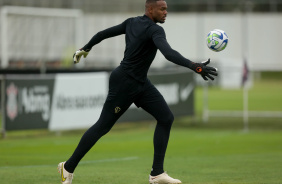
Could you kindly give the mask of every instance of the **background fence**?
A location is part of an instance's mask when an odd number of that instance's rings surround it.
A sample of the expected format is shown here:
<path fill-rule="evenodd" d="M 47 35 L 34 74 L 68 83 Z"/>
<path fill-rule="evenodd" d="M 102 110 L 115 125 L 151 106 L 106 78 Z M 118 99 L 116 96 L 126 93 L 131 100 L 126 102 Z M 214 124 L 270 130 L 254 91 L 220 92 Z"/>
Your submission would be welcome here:
<path fill-rule="evenodd" d="M 19 6 L 39 7 L 54 8 L 80 9 L 87 13 L 100 12 L 112 12 L 116 13 L 127 12 L 144 12 L 144 4 L 145 0 L 110 0 L 106 1 L 94 0 L 0 0 L 0 6 L 8 5 Z M 282 0 L 166 0 L 169 6 L 169 10 L 173 12 L 232 12 L 236 12 L 245 11 L 246 7 L 251 10 L 255 12 L 282 12 Z"/>

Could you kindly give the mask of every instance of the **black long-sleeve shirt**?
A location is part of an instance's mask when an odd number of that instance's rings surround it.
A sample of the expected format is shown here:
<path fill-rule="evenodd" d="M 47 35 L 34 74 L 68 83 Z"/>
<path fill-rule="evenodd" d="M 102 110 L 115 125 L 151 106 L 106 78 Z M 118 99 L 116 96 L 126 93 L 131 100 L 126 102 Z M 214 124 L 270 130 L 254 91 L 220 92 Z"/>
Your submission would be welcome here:
<path fill-rule="evenodd" d="M 167 41 L 164 29 L 151 20 L 148 16 L 144 15 L 145 16 L 141 16 L 127 19 L 122 23 L 113 27 L 104 30 L 99 32 L 93 36 L 89 42 L 81 49 L 86 50 L 90 49 L 95 45 L 105 39 L 123 34 L 125 34 L 126 47 L 124 53 L 124 57 L 120 64 L 120 65 L 124 71 L 135 79 L 142 82 L 146 80 L 148 71 L 151 64 L 156 55 L 157 49 L 164 55 L 166 59 L 176 64 L 186 67 L 191 68 L 192 62 L 184 57 L 179 53 L 171 48 Z"/>

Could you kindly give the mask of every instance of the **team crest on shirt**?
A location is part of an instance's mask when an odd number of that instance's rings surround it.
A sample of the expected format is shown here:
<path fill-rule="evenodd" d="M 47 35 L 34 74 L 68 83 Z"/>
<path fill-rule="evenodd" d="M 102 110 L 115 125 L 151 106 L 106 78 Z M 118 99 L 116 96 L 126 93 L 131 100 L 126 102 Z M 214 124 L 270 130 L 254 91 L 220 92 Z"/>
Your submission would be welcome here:
<path fill-rule="evenodd" d="M 116 107 L 115 110 L 115 112 L 116 114 L 120 112 L 121 108 L 120 107 Z"/>

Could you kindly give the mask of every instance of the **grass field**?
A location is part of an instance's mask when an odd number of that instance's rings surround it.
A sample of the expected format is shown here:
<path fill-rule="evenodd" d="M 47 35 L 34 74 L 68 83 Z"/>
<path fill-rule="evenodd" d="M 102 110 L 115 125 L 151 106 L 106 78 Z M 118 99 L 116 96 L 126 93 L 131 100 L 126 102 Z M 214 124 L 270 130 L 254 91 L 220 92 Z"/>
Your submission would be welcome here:
<path fill-rule="evenodd" d="M 248 133 L 244 133 L 240 131 L 192 128 L 188 129 L 174 127 L 171 133 L 171 137 L 167 153 L 165 164 L 165 169 L 173 176 L 179 178 L 186 184 L 282 184 L 282 147 L 281 143 L 282 137 L 282 130 L 262 131 L 252 131 Z M 153 131 L 152 124 L 143 123 L 138 125 L 122 124 L 118 125 L 106 136 L 102 138 L 83 160 L 75 172 L 74 183 L 117 184 L 122 184 L 126 183 L 139 184 L 147 183 L 148 176 L 152 162 L 153 147 L 152 142 Z M 26 138 L 17 137 L 11 138 L 0 142 L 0 176 L 2 184 L 20 183 L 25 184 L 39 183 L 44 184 L 59 183 L 59 176 L 56 170 L 57 163 L 68 158 L 79 141 L 81 132 L 77 132 L 67 133 L 59 137 L 43 131 L 38 136 L 34 134 Z"/>
<path fill-rule="evenodd" d="M 208 124 L 201 123 L 202 91 L 199 87 L 196 91 L 196 109 L 197 115 L 196 119 L 187 117 L 177 118 L 173 126 L 165 162 L 165 168 L 171 176 L 181 179 L 184 184 L 282 184 L 282 118 L 250 118 L 250 132 L 243 132 L 243 123 L 242 118 L 211 118 Z M 143 184 L 148 183 L 148 177 L 152 163 L 153 147 L 152 140 L 155 122 L 140 122 L 138 123 L 121 123 L 116 125 L 111 132 L 101 139 L 91 151 L 85 156 L 75 172 L 74 183 L 117 184 Z M 36 183 L 47 184 L 61 183 L 56 168 L 58 163 L 67 159 L 75 148 L 84 131 L 63 132 L 59 136 L 55 133 L 44 130 L 32 131 L 8 132 L 8 138 L 0 140 L 0 184 L 9 184 L 13 183 L 30 184 Z M 269 110 L 282 111 L 282 89 L 281 80 L 271 80 L 267 79 L 256 84 L 254 88 L 250 90 L 250 110 Z M 242 110 L 242 90 L 232 90 L 227 93 L 217 88 L 212 88 L 209 93 L 210 97 L 210 109 L 216 109 Z"/>

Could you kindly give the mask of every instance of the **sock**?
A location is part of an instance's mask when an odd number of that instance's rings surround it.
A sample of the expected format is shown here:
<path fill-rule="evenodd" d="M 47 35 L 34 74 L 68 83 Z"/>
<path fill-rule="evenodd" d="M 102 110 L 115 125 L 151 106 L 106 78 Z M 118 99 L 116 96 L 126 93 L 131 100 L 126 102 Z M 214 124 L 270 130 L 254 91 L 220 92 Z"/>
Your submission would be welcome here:
<path fill-rule="evenodd" d="M 74 172 L 74 168 L 70 167 L 69 166 L 69 162 L 67 161 L 64 165 L 64 169 L 70 173 L 73 173 Z"/>
<path fill-rule="evenodd" d="M 151 173 L 150 175 L 152 176 L 156 176 L 160 174 L 164 173 L 163 166 L 163 164 L 164 156 L 154 154 L 154 160 L 152 168 Z"/>
<path fill-rule="evenodd" d="M 150 175 L 152 176 L 156 176 L 161 174 L 164 173 L 164 170 L 160 168 L 156 169 L 154 169 L 152 168 Z"/>

